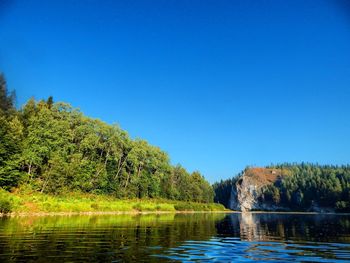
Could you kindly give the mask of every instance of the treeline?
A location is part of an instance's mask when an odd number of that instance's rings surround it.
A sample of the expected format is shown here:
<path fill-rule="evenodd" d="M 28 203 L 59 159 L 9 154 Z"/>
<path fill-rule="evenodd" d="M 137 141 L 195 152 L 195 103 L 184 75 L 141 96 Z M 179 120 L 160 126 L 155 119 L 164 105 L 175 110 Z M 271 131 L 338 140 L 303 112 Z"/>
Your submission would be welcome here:
<path fill-rule="evenodd" d="M 214 201 L 215 203 L 219 203 L 223 205 L 227 208 L 229 207 L 229 203 L 231 195 L 232 189 L 235 185 L 238 179 L 242 174 L 240 174 L 230 179 L 224 180 L 220 180 L 219 182 L 215 182 L 213 185 L 214 195 Z"/>
<path fill-rule="evenodd" d="M 340 212 L 350 212 L 350 165 L 342 166 L 322 165 L 302 163 L 303 164 L 285 164 L 272 166 L 269 168 L 286 169 L 290 175 L 285 177 L 281 180 L 276 181 L 275 184 L 269 186 L 264 190 L 263 201 L 270 202 L 276 205 L 293 209 L 303 210 L 307 210 L 311 208 L 324 207 L 334 208 L 336 210 Z"/>
<path fill-rule="evenodd" d="M 272 165 L 265 168 L 281 169 L 286 176 L 277 180 L 274 184 L 269 185 L 263 188 L 258 201 L 262 203 L 266 203 L 278 207 L 298 211 L 307 211 L 311 210 L 316 211 L 320 208 L 330 208 L 340 212 L 350 212 L 350 165 L 339 166 L 310 164 L 308 163 L 294 164 L 285 163 L 280 165 Z M 236 183 L 242 173 L 230 179 L 213 184 L 215 195 L 214 201 L 222 204 L 227 208 L 233 186 L 234 188 Z"/>
<path fill-rule="evenodd" d="M 101 194 L 108 194 L 121 198 L 162 198 L 200 202 L 212 202 L 214 193 L 211 186 L 199 172 L 189 173 L 179 165 L 172 166 L 166 153 L 142 140 L 132 140 L 127 133 L 116 125 L 110 125 L 98 120 L 83 115 L 80 111 L 65 103 L 54 103 L 52 97 L 38 102 L 31 98 L 19 111 L 14 107 L 14 93 L 9 93 L 3 75 L 0 75 L 0 187 L 9 190 L 25 185 L 29 185 L 33 189 L 44 193 L 55 194 L 77 191 Z"/>

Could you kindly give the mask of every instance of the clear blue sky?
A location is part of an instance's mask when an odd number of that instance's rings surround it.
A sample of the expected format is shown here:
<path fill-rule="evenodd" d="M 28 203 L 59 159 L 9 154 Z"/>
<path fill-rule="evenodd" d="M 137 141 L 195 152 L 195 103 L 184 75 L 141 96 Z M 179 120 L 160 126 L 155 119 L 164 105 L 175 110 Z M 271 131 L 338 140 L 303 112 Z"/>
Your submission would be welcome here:
<path fill-rule="evenodd" d="M 19 107 L 32 96 L 38 99 L 53 95 L 55 100 L 69 102 L 87 115 L 112 123 L 117 123 L 133 137 L 141 137 L 169 152 L 173 164 L 180 163 L 190 171 L 198 169 L 212 182 L 230 177 L 249 165 L 265 165 L 282 162 L 311 162 L 341 164 L 349 163 L 350 153 L 350 2 L 345 0 L 259 1 L 206 1 L 202 0 L 122 1 L 73 0 L 69 1 L 23 1 L 0 0 L 0 71 L 4 71 L 11 89 L 16 89 Z"/>

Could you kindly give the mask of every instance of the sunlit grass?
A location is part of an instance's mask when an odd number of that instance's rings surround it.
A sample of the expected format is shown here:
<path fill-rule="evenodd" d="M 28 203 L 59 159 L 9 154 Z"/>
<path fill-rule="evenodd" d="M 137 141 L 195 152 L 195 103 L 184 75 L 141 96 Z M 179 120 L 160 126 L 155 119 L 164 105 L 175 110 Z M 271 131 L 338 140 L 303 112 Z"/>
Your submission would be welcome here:
<path fill-rule="evenodd" d="M 92 212 L 164 212 L 187 211 L 224 211 L 225 209 L 222 205 L 218 204 L 210 203 L 209 204 L 161 199 L 118 199 L 111 196 L 80 193 L 76 192 L 58 196 L 54 196 L 27 190 L 21 190 L 11 194 L 1 189 L 0 194 L 0 213 L 6 213 L 10 212 L 19 213 L 45 213 L 58 212 L 69 213 Z"/>

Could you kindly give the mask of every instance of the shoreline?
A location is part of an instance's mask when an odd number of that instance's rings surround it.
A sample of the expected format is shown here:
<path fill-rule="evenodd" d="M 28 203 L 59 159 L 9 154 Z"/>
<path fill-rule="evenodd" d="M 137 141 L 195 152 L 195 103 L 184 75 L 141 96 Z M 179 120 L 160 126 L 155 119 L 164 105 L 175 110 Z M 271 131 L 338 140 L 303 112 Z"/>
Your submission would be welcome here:
<path fill-rule="evenodd" d="M 314 212 L 296 211 L 289 211 L 283 212 L 279 211 L 273 212 L 275 211 L 251 211 L 247 212 L 238 212 L 244 214 L 244 213 L 255 214 L 297 214 L 314 215 L 350 215 L 350 213 L 336 212 Z"/>
<path fill-rule="evenodd" d="M 331 212 L 327 213 L 313 212 L 304 212 L 300 211 L 290 212 L 284 212 L 262 211 L 253 211 L 245 212 L 230 210 L 223 210 L 221 211 L 101 211 L 79 212 L 14 212 L 6 214 L 0 212 L 0 218 L 9 217 L 40 217 L 63 216 L 85 216 L 122 215 L 153 215 L 176 214 L 243 214 L 241 215 L 250 214 L 261 214 L 298 215 L 350 215 L 350 213 L 341 213 Z"/>
<path fill-rule="evenodd" d="M 148 215 L 153 214 L 151 215 L 174 214 L 203 214 L 208 213 L 212 214 L 233 213 L 242 213 L 238 211 L 227 210 L 229 211 L 222 210 L 224 211 L 102 211 L 80 212 L 15 212 L 4 214 L 0 212 L 0 217 L 27 217 L 60 216 L 78 216 L 111 215 Z"/>

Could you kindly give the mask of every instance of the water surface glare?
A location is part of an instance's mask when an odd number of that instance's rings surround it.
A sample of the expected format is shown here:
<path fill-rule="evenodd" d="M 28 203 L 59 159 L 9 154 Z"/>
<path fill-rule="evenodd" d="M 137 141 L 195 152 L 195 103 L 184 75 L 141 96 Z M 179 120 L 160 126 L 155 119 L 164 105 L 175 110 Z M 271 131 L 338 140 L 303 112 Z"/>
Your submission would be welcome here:
<path fill-rule="evenodd" d="M 157 262 L 287 262 L 350 262 L 350 215 L 341 214 L 337 215 L 248 213 L 240 214 L 206 214 L 119 215 L 73 216 L 24 217 L 6 218 L 0 218 L 0 262 Z"/>

